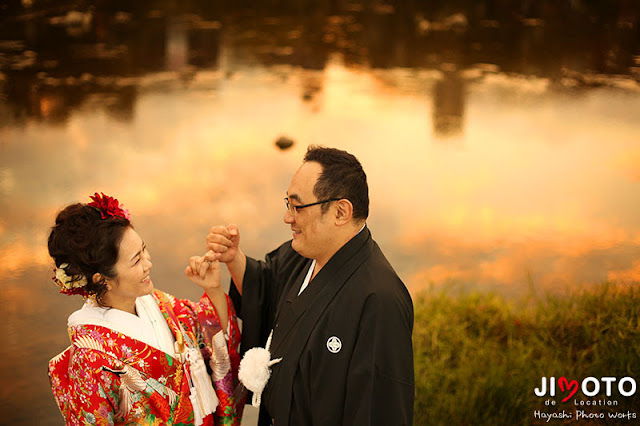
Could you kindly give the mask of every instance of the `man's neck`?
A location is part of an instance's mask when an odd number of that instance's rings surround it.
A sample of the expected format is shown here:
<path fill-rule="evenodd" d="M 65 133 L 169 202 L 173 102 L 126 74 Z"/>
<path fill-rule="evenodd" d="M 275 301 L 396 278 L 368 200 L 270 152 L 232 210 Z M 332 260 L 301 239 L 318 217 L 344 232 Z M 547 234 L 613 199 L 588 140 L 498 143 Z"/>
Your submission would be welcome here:
<path fill-rule="evenodd" d="M 343 246 L 353 239 L 357 235 L 363 230 L 366 224 L 367 223 L 363 222 L 351 225 L 342 232 L 335 240 L 332 250 L 328 252 L 328 254 L 320 259 L 315 259 L 316 261 L 315 267 L 312 276 L 312 280 L 319 272 Z"/>

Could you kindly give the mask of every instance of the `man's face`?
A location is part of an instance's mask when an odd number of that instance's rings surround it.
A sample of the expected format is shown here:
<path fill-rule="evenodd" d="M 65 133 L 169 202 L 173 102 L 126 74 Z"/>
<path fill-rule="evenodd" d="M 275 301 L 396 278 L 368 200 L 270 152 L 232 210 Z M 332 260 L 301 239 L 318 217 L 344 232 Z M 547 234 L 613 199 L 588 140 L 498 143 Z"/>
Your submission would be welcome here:
<path fill-rule="evenodd" d="M 326 253 L 331 239 L 334 234 L 331 220 L 333 208 L 331 206 L 326 213 L 322 214 L 322 204 L 301 208 L 294 214 L 287 210 L 284 216 L 284 222 L 290 225 L 293 232 L 292 248 L 304 257 L 321 260 Z M 322 166 L 316 162 L 304 162 L 292 179 L 287 194 L 290 204 L 294 206 L 307 204 L 319 201 L 313 193 L 313 189 L 322 171 Z"/>

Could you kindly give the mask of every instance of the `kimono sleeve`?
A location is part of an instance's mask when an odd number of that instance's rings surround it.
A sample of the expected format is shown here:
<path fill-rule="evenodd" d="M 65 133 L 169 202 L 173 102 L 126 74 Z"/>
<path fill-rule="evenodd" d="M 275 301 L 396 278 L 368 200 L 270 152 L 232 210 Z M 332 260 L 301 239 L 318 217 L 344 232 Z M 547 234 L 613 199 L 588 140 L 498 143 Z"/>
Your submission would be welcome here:
<path fill-rule="evenodd" d="M 237 316 L 232 302 L 228 295 L 226 297 L 229 323 L 228 330 L 222 327 L 218 314 L 214 305 L 205 293 L 197 303 L 186 299 L 180 299 L 174 304 L 173 308 L 177 315 L 183 325 L 187 326 L 196 338 L 205 361 L 209 362 L 214 353 L 216 336 L 221 330 L 228 338 L 227 349 L 230 355 L 238 352 L 241 335 L 238 324 Z"/>
<path fill-rule="evenodd" d="M 77 350 L 73 356 L 67 350 L 67 359 L 51 361 L 49 369 L 51 384 L 60 410 L 68 425 L 114 425 L 117 419 L 116 415 L 119 402 L 118 390 L 120 386 L 120 380 L 117 376 L 103 370 L 102 366 L 109 363 L 97 351 Z"/>
<path fill-rule="evenodd" d="M 215 307 L 205 292 L 198 302 L 193 302 L 186 299 L 175 299 L 171 296 L 166 295 L 179 321 L 195 339 L 210 373 L 214 388 L 219 401 L 215 416 L 217 424 L 239 424 L 242 414 L 245 397 L 245 393 L 239 385 L 238 373 L 240 360 L 239 350 L 241 339 L 241 335 L 234 307 L 230 298 L 226 296 L 229 324 L 229 333 L 222 327 Z"/>
<path fill-rule="evenodd" d="M 242 295 L 240 295 L 232 281 L 229 294 L 243 323 L 242 335 L 242 354 L 253 347 L 263 347 L 273 326 L 278 301 L 283 291 L 285 283 L 292 273 L 297 260 L 302 258 L 293 251 L 289 241 L 266 255 L 264 261 L 256 260 L 247 256 L 245 273 L 243 278 Z"/>
<path fill-rule="evenodd" d="M 413 310 L 410 298 L 386 293 L 374 293 L 369 296 L 365 303 L 360 321 L 357 342 L 350 363 L 348 372 L 345 403 L 342 424 L 363 425 L 412 425 L 414 393 L 414 378 L 412 344 L 411 336 L 413 324 Z"/>

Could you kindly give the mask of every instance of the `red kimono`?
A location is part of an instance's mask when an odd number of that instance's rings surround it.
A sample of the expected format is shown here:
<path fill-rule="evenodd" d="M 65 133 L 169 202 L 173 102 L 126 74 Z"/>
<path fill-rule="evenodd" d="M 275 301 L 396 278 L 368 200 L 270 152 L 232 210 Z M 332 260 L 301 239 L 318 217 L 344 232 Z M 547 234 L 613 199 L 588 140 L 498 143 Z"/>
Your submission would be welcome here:
<path fill-rule="evenodd" d="M 157 425 L 240 425 L 246 392 L 238 379 L 240 333 L 231 301 L 227 298 L 230 323 L 228 341 L 226 340 L 214 306 L 205 294 L 198 303 L 178 299 L 159 291 L 154 291 L 152 295 L 176 342 L 176 352 L 168 353 L 141 341 L 107 327 L 94 324 L 82 324 L 69 327 L 71 346 L 49 362 L 49 375 L 54 396 L 68 425 L 125 425 L 134 424 Z M 218 402 L 215 412 L 201 419 L 194 415 L 194 403 L 203 408 L 194 397 L 193 382 L 197 379 L 193 365 L 194 351 L 199 351 L 198 360 L 203 360 L 213 385 Z M 215 407 L 215 402 L 205 401 L 211 407 Z"/>

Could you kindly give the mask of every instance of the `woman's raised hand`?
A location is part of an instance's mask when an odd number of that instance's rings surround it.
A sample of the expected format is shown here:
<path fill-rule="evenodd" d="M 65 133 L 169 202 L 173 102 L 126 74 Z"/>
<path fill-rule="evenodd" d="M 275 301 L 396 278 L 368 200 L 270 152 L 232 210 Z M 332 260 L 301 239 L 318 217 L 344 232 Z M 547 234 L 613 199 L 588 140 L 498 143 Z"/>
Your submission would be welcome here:
<path fill-rule="evenodd" d="M 192 282 L 206 290 L 221 287 L 220 265 L 216 253 L 210 250 L 203 256 L 192 256 L 189 260 L 189 265 L 185 269 L 185 274 Z"/>

